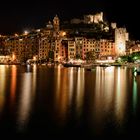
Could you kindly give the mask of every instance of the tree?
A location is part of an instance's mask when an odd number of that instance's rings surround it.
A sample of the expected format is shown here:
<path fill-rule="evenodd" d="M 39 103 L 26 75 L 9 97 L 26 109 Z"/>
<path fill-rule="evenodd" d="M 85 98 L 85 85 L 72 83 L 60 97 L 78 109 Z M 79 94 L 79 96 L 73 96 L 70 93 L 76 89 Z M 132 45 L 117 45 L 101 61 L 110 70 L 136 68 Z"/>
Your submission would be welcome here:
<path fill-rule="evenodd" d="M 54 51 L 50 50 L 49 49 L 48 56 L 50 60 L 54 60 Z"/>
<path fill-rule="evenodd" d="M 81 54 L 76 54 L 76 59 L 82 59 L 82 58 Z"/>
<path fill-rule="evenodd" d="M 95 62 L 96 56 L 97 58 L 95 51 L 90 51 L 86 53 L 86 58 L 87 62 Z"/>

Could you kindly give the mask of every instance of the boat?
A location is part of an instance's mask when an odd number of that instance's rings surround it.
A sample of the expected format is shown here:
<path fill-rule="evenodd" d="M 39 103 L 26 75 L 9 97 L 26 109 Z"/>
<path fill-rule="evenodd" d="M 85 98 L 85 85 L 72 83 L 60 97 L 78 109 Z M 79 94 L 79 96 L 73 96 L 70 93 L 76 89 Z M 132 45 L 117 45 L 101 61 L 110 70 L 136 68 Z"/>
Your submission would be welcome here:
<path fill-rule="evenodd" d="M 108 67 L 112 65 L 108 64 L 104 63 L 106 64 L 101 64 L 98 66 L 103 67 Z"/>
<path fill-rule="evenodd" d="M 121 64 L 117 63 L 115 64 L 111 64 L 111 66 L 121 67 L 123 65 Z"/>
<path fill-rule="evenodd" d="M 64 63 L 63 66 L 66 67 L 81 67 L 81 64 L 76 64 L 68 63 Z"/>

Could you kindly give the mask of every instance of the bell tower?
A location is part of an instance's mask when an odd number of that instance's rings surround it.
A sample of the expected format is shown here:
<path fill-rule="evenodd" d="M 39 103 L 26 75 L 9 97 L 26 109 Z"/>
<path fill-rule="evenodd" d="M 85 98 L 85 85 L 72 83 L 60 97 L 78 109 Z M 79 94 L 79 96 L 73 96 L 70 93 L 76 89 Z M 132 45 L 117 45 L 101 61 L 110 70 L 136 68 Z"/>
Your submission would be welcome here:
<path fill-rule="evenodd" d="M 57 33 L 59 30 L 60 21 L 57 15 L 56 15 L 53 20 L 53 23 L 54 29 Z"/>

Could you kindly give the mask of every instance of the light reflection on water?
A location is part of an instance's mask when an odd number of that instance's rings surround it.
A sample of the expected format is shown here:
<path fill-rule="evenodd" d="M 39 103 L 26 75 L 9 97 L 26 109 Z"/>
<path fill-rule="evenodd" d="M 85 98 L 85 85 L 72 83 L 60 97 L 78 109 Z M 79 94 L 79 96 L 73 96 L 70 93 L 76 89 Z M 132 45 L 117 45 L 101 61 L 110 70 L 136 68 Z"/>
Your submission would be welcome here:
<path fill-rule="evenodd" d="M 67 73 L 68 75 L 67 69 L 61 69 L 59 66 L 58 69 L 57 76 L 56 93 L 56 99 L 55 103 L 56 101 L 55 105 L 56 103 L 57 116 L 59 116 L 59 119 L 64 121 L 65 120 L 67 108 L 69 103 L 67 90 L 68 86 L 68 81 L 67 77 L 68 79 Z M 61 71 L 61 70 L 63 70 L 62 74 Z M 63 77 L 62 75 L 63 73 Z"/>
<path fill-rule="evenodd" d="M 97 67 L 96 72 L 95 90 L 95 100 L 94 102 L 96 111 L 98 111 L 103 114 L 106 112 L 109 112 L 110 108 L 111 110 L 113 100 L 114 92 L 114 67 L 110 67 L 105 69 L 101 69 L 100 67 Z M 101 110 L 97 109 L 100 108 L 101 108 Z"/>
<path fill-rule="evenodd" d="M 20 97 L 19 102 L 18 120 L 18 129 L 21 130 L 25 129 L 27 124 L 28 124 L 29 119 L 31 114 L 33 101 L 34 101 L 36 89 L 36 84 L 37 68 L 35 64 L 33 67 L 33 73 L 31 73 L 30 69 L 29 71 L 29 66 L 27 66 L 27 72 L 25 73 L 23 73 L 22 81 Z"/>
<path fill-rule="evenodd" d="M 77 115 L 82 112 L 82 107 L 84 99 L 84 92 L 85 84 L 84 86 L 85 79 L 84 81 L 85 74 L 84 69 L 70 68 L 66 69 L 58 67 L 57 71 L 56 80 L 57 81 L 56 88 L 56 98 L 55 102 L 56 106 L 56 111 L 57 115 L 55 116 L 59 116 L 59 121 L 65 122 L 66 116 L 71 111 L 71 107 L 75 104 L 75 108 L 77 113 Z"/>
<path fill-rule="evenodd" d="M 108 127 L 107 123 L 111 123 L 114 127 L 121 127 L 129 116 L 128 112 L 137 114 L 139 93 L 140 80 L 139 76 L 134 77 L 131 69 L 119 67 L 110 67 L 104 68 L 100 67 L 96 67 L 96 70 L 91 72 L 83 68 L 66 68 L 59 66 L 53 69 L 34 65 L 32 66 L 27 66 L 25 71 L 25 67 L 13 66 L 9 67 L 0 65 L 0 117 L 4 112 L 8 112 L 5 106 L 9 103 L 14 111 L 17 112 L 17 116 L 15 116 L 18 129 L 22 131 L 28 128 L 29 122 L 32 121 L 32 114 L 37 115 L 40 110 L 35 109 L 35 102 L 38 101 L 37 105 L 40 106 L 37 108 L 43 110 L 41 115 L 51 116 L 53 114 L 55 126 L 60 125 L 65 126 L 69 122 L 75 122 L 76 124 L 72 123 L 73 127 L 78 124 L 85 126 L 89 126 L 90 125 L 89 129 L 95 128 L 94 131 L 104 131 L 104 127 Z M 45 97 L 49 98 L 51 105 L 45 100 L 47 102 L 41 102 Z M 43 128 L 50 126 L 50 128 L 52 124 L 46 124 L 44 123 Z M 35 100 L 36 96 L 40 98 L 40 100 Z M 39 120 L 35 120 L 38 122 L 31 122 L 34 123 L 39 123 Z M 43 83 L 43 81 L 47 81 L 49 83 Z M 9 72 L 11 77 L 9 81 Z M 41 77 L 37 76 L 41 73 Z M 39 94 L 38 91 L 42 91 Z M 42 109 L 42 103 L 44 107 Z M 49 86 L 45 84 L 49 84 Z M 131 112 L 131 108 L 133 111 Z"/>
<path fill-rule="evenodd" d="M 74 72 L 74 68 L 72 67 L 69 72 L 70 72 L 69 77 L 69 106 L 71 106 L 73 94 L 74 84 L 74 75 L 73 77 Z"/>
<path fill-rule="evenodd" d="M 79 116 L 82 111 L 83 104 L 84 98 L 83 100 L 84 95 L 85 85 L 85 81 L 84 77 L 85 77 L 84 69 L 80 69 L 79 67 L 77 74 L 77 87 L 76 102 L 76 108 L 78 115 L 79 113 Z"/>
<path fill-rule="evenodd" d="M 14 65 L 12 65 L 11 76 L 12 74 L 11 81 L 11 106 L 13 106 L 15 101 L 16 88 L 17 80 L 17 67 Z"/>
<path fill-rule="evenodd" d="M 115 83 L 116 87 L 116 91 L 115 96 L 116 94 L 115 99 L 115 109 L 116 117 L 119 124 L 119 122 L 122 123 L 120 122 L 124 119 L 124 115 L 126 110 L 125 107 L 126 109 L 126 103 L 127 97 L 126 93 L 127 95 L 126 90 L 126 69 L 122 69 L 122 71 L 120 67 L 119 67 L 116 72 L 116 85 Z"/>
<path fill-rule="evenodd" d="M 137 96 L 138 92 L 137 94 L 137 87 L 138 89 L 137 84 L 137 79 L 134 75 L 133 82 L 133 109 L 134 115 L 136 113 L 136 109 L 137 105 L 138 95 Z"/>
<path fill-rule="evenodd" d="M 0 112 L 2 112 L 5 100 L 5 93 L 6 95 L 5 91 L 6 85 L 5 86 L 6 82 L 6 66 L 2 65 L 0 65 Z"/>

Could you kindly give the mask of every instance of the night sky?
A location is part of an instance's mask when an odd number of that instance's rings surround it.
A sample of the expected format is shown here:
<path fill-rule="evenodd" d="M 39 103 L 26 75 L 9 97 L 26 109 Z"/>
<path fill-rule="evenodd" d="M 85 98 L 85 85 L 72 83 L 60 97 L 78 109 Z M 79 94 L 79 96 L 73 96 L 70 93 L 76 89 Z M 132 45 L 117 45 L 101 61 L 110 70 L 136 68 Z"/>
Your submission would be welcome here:
<path fill-rule="evenodd" d="M 117 22 L 119 26 L 125 26 L 130 34 L 131 32 L 131 37 L 138 39 L 140 39 L 139 33 L 140 31 L 140 21 L 138 21 L 140 17 L 139 12 L 139 5 L 137 1 L 135 0 L 124 3 L 127 1 L 119 0 L 64 0 L 46 0 L 45 2 L 40 0 L 32 1 L 28 0 L 21 0 L 18 2 L 15 1 L 9 2 L 6 1 L 0 4 L 0 33 L 3 34 L 9 34 L 17 32 L 23 32 L 23 30 L 28 29 L 39 28 L 44 27 L 48 20 L 52 20 L 55 15 L 57 14 L 60 18 L 60 20 L 68 20 L 75 17 L 82 17 L 82 15 L 96 12 L 103 11 L 107 20 Z"/>

